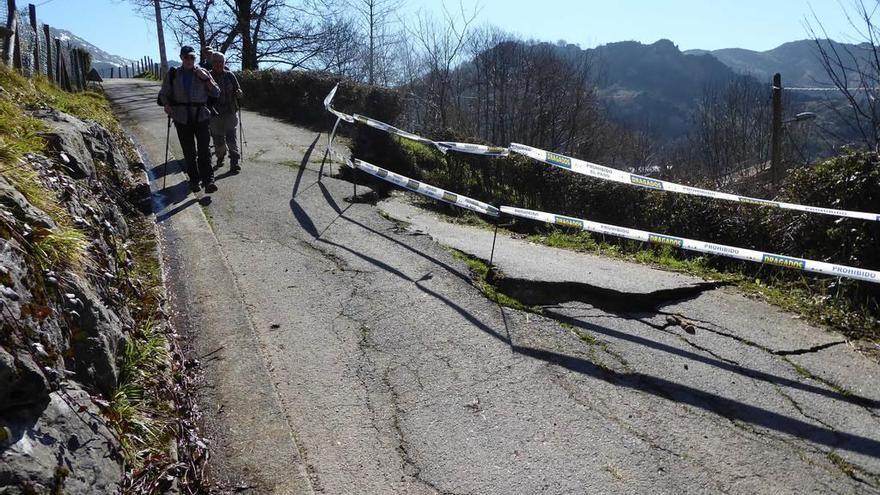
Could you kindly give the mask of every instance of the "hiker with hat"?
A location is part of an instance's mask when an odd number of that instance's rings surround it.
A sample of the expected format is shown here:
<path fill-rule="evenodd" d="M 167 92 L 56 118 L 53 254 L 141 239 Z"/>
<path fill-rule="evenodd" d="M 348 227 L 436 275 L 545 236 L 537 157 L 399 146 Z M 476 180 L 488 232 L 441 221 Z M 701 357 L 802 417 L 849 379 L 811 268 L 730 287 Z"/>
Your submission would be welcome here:
<path fill-rule="evenodd" d="M 201 55 L 201 60 L 198 65 L 202 68 L 208 71 L 212 70 L 212 55 L 214 51 L 210 46 L 206 46 L 202 48 Z"/>
<path fill-rule="evenodd" d="M 225 65 L 225 54 L 215 51 L 212 55 L 212 67 L 211 75 L 220 88 L 221 94 L 213 105 L 217 113 L 212 116 L 210 125 L 215 154 L 217 159 L 216 168 L 222 168 L 228 148 L 230 159 L 230 172 L 235 173 L 240 171 L 240 155 L 236 132 L 238 123 L 238 119 L 236 113 L 238 109 L 238 100 L 242 95 L 242 91 L 236 77 Z"/>
<path fill-rule="evenodd" d="M 171 70 L 163 82 L 159 95 L 159 101 L 164 107 L 166 113 L 173 120 L 184 156 L 186 164 L 186 170 L 191 190 L 196 193 L 200 188 L 200 182 L 208 193 L 216 191 L 211 163 L 210 148 L 210 120 L 211 114 L 208 107 L 208 99 L 219 97 L 220 89 L 206 70 L 195 65 L 196 53 L 191 46 L 183 46 L 180 52 L 182 66 Z"/>

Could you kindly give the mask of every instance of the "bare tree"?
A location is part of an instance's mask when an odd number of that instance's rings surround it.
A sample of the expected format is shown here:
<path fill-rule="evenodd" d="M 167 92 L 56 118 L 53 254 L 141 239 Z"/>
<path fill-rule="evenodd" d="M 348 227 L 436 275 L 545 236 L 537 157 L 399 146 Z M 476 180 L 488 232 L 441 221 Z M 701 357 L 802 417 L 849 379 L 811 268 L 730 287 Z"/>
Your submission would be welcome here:
<path fill-rule="evenodd" d="M 389 49 L 397 43 L 391 27 L 399 22 L 399 18 L 396 14 L 405 6 L 404 0 L 348 0 L 348 4 L 356 14 L 357 21 L 367 41 L 365 42 L 366 81 L 372 85 L 381 80 L 383 84 L 388 84 L 390 78 L 388 73 L 389 67 Z"/>
<path fill-rule="evenodd" d="M 814 13 L 812 21 L 807 20 L 807 30 L 814 42 L 817 56 L 830 80 L 849 105 L 844 113 L 838 105 L 829 104 L 829 108 L 853 134 L 859 136 L 863 144 L 874 149 L 880 147 L 880 83 L 880 48 L 877 43 L 880 38 L 880 29 L 874 21 L 874 17 L 880 8 L 880 0 L 867 1 L 863 0 L 852 0 L 849 7 L 842 7 L 854 34 L 854 44 L 850 46 L 836 43 L 830 39 L 826 30 L 819 18 Z"/>
<path fill-rule="evenodd" d="M 466 53 L 466 48 L 472 25 L 478 14 L 476 9 L 471 12 L 466 12 L 462 4 L 454 15 L 444 4 L 442 21 L 423 11 L 418 13 L 414 21 L 414 28 L 408 30 L 414 41 L 412 49 L 416 51 L 423 75 L 420 81 L 425 99 L 439 126 L 444 129 L 448 127 L 451 97 L 453 93 L 453 70 L 462 60 Z"/>
<path fill-rule="evenodd" d="M 359 31 L 352 19 L 345 17 L 325 20 L 329 25 L 321 29 L 326 33 L 322 48 L 313 59 L 312 67 L 318 70 L 330 72 L 337 75 L 354 80 L 365 80 L 362 45 L 359 40 Z"/>
<path fill-rule="evenodd" d="M 332 33 L 326 31 L 338 28 L 340 24 L 326 21 L 338 13 L 334 10 L 335 2 L 328 0 L 222 0 L 236 22 L 238 30 L 238 49 L 241 55 L 241 64 L 243 69 L 257 70 L 261 63 L 286 65 L 291 68 L 306 67 L 321 53 L 327 40 L 332 38 Z"/>
<path fill-rule="evenodd" d="M 771 111 L 765 87 L 748 76 L 739 76 L 726 83 L 711 84 L 705 87 L 694 116 L 694 125 L 688 144 L 693 153 L 692 165 L 701 176 L 716 178 L 749 168 L 761 169 L 769 154 Z"/>
<path fill-rule="evenodd" d="M 238 29 L 235 20 L 224 6 L 215 0 L 130 0 L 146 18 L 154 15 L 156 1 L 163 14 L 164 20 L 180 45 L 194 44 L 200 47 L 211 46 L 225 52 L 232 46 L 238 34 Z"/>

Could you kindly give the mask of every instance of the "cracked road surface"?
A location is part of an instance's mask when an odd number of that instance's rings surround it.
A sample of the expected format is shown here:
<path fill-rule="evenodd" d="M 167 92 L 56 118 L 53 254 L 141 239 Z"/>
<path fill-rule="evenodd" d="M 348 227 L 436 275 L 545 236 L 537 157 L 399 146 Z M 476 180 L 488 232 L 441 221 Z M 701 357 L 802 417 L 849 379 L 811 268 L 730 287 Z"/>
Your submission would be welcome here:
<path fill-rule="evenodd" d="M 219 191 L 200 203 L 187 192 L 175 162 L 169 165 L 168 190 L 159 192 L 166 120 L 154 102 L 157 86 L 151 83 L 113 80 L 105 84 L 127 129 L 138 140 L 149 162 L 177 321 L 190 337 L 193 355 L 200 357 L 206 385 L 197 393 L 213 448 L 211 476 L 255 493 L 405 493 L 496 494 L 525 493 L 880 493 L 880 368 L 834 334 L 810 326 L 774 308 L 696 279 L 641 266 L 500 239 L 495 262 L 513 281 L 505 289 L 544 305 L 544 315 L 503 308 L 485 298 L 472 282 L 468 268 L 445 245 L 488 259 L 492 232 L 452 225 L 395 197 L 378 205 L 352 201 L 352 184 L 320 174 L 326 136 L 248 112 L 244 114 L 248 144 L 241 176 L 219 176 Z M 380 210 L 411 223 L 409 228 L 386 218 Z"/>

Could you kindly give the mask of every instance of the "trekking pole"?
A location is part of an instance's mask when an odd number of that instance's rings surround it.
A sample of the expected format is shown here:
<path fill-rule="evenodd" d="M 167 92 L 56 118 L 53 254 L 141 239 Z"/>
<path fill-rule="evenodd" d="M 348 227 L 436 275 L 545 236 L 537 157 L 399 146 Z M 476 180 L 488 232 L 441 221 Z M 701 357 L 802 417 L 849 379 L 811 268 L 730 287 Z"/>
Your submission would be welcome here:
<path fill-rule="evenodd" d="M 240 100 L 237 100 L 238 114 L 240 137 L 241 147 L 243 148 L 247 143 L 244 137 L 243 130 L 243 124 L 241 114 L 241 105 Z"/>
<path fill-rule="evenodd" d="M 170 132 L 171 124 L 171 116 L 168 116 L 167 119 L 166 144 L 165 157 L 165 161 L 163 167 L 163 192 L 166 186 L 167 174 L 167 169 L 169 149 Z"/>

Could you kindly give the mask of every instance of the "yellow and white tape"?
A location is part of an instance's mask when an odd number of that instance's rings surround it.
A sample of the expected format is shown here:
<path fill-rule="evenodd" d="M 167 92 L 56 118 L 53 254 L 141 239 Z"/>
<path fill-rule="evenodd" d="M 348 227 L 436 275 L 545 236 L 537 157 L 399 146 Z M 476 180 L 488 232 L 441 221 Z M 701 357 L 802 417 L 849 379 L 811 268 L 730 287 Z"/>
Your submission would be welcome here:
<path fill-rule="evenodd" d="M 466 143 L 442 141 L 438 142 L 425 138 L 372 118 L 357 114 L 349 115 L 332 108 L 332 103 L 338 88 L 337 84 L 324 99 L 325 108 L 340 119 L 350 123 L 358 122 L 373 128 L 410 140 L 434 147 L 444 154 L 450 151 L 493 157 L 507 156 L 510 151 L 506 148 Z"/>
<path fill-rule="evenodd" d="M 640 241 L 670 246 L 682 249 L 747 261 L 762 263 L 793 269 L 876 283 L 880 283 L 880 272 L 876 271 L 792 257 L 677 237 L 600 223 L 582 219 L 538 211 L 501 205 L 500 210 L 502 214 L 568 227 Z"/>
<path fill-rule="evenodd" d="M 340 119 L 350 123 L 354 123 L 355 122 L 354 118 L 350 115 L 344 113 L 337 110 L 332 107 L 332 101 L 334 98 L 338 89 L 338 84 L 332 88 L 329 94 L 325 98 L 323 102 L 326 110 L 335 115 Z"/>
<path fill-rule="evenodd" d="M 495 217 L 499 216 L 499 210 L 495 207 L 486 203 L 421 182 L 376 166 L 358 159 L 353 159 L 347 163 L 355 168 L 409 190 L 437 200 L 442 201 L 463 208 L 490 216 Z"/>
<path fill-rule="evenodd" d="M 596 178 L 645 188 L 742 203 L 759 205 L 818 214 L 875 221 L 880 221 L 880 214 L 874 213 L 808 206 L 790 203 L 760 199 L 692 187 L 633 174 L 620 170 L 513 142 L 510 146 L 510 151 L 556 167 L 580 174 Z"/>

